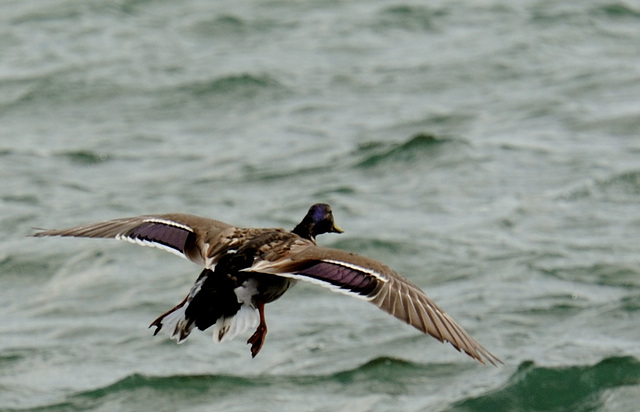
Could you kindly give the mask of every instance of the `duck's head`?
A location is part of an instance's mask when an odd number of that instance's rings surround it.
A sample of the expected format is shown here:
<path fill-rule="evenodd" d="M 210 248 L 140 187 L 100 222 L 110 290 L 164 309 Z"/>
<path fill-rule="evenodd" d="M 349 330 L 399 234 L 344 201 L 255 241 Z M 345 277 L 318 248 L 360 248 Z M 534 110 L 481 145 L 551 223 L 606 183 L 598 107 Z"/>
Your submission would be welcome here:
<path fill-rule="evenodd" d="M 331 208 L 328 204 L 319 203 L 311 206 L 303 220 L 294 228 L 292 232 L 302 237 L 313 241 L 317 235 L 325 233 L 343 233 L 343 230 L 341 229 L 335 224 Z"/>

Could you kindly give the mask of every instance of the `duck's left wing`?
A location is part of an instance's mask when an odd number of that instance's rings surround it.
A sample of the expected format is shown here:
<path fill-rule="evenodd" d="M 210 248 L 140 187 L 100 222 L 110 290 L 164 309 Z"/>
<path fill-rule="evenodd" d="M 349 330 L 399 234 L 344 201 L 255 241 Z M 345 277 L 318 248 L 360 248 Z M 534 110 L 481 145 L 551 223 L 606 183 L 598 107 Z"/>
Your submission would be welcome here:
<path fill-rule="evenodd" d="M 318 284 L 336 291 L 372 302 L 386 312 L 441 341 L 447 341 L 458 350 L 463 351 L 483 364 L 485 360 L 494 365 L 503 362 L 487 350 L 474 339 L 445 312 L 441 309 L 417 286 L 380 262 L 341 250 L 305 245 L 298 247 L 294 244 L 289 252 L 278 259 L 259 259 L 247 270 L 298 279 Z"/>

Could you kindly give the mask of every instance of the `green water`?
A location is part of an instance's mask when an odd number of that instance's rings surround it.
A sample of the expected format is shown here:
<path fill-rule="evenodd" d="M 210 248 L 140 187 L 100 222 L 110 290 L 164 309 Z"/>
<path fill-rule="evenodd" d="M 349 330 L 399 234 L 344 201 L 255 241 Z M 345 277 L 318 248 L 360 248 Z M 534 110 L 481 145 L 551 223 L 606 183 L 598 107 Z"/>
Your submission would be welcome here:
<path fill-rule="evenodd" d="M 640 104 L 640 6 L 632 2 L 594 1 L 453 2 L 333 1 L 31 1 L 7 1 L 0 5 L 0 367 L 0 410 L 313 411 L 635 411 L 640 400 L 640 253 Z M 344 235 L 323 235 L 318 242 L 381 260 L 416 283 L 488 349 L 506 362 L 501 368 L 485 367 L 403 324 L 366 303 L 301 283 L 266 309 L 270 332 L 260 355 L 252 360 L 244 338 L 214 346 L 208 333 L 195 333 L 181 346 L 146 328 L 152 320 L 184 298 L 200 269 L 172 255 L 109 240 L 29 238 L 35 228 L 62 227 L 118 217 L 171 212 L 194 213 L 238 225 L 292 228 L 315 202 L 329 202 Z"/>

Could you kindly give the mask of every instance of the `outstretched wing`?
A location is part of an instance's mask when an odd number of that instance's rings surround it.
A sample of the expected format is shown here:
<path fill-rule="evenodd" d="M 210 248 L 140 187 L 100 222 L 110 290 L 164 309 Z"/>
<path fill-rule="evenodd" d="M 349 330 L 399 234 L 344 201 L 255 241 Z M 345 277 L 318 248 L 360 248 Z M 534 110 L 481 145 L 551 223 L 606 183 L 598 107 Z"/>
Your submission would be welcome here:
<path fill-rule="evenodd" d="M 223 231 L 232 228 L 231 225 L 218 221 L 185 214 L 162 214 L 118 219 L 63 229 L 46 230 L 35 233 L 35 237 L 52 236 L 85 237 L 92 238 L 114 238 L 145 246 L 155 247 L 170 252 L 199 264 L 209 264 L 208 253 L 209 246 L 214 243 Z"/>
<path fill-rule="evenodd" d="M 298 251 L 294 244 L 289 255 L 276 260 L 258 260 L 248 270 L 298 279 L 318 284 L 342 293 L 372 302 L 386 312 L 441 341 L 447 341 L 459 351 L 463 351 L 483 364 L 485 360 L 494 365 L 503 362 L 487 350 L 474 339 L 445 312 L 432 302 L 420 288 L 380 262 L 351 253 L 339 250 L 312 246 L 300 247 Z"/>

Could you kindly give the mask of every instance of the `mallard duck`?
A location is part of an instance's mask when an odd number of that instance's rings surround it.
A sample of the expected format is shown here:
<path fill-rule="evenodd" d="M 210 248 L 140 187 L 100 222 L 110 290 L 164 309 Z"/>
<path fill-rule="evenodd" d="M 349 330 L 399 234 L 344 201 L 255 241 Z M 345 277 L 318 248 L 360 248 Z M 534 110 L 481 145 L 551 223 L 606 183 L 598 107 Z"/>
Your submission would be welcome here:
<path fill-rule="evenodd" d="M 187 296 L 177 305 L 161 315 L 151 323 L 150 327 L 155 327 L 154 336 L 163 329 L 179 343 L 184 341 L 195 327 L 204 331 L 212 326 L 214 342 L 229 340 L 251 328 L 258 327 L 246 343 L 251 344 L 251 353 L 254 358 L 263 346 L 267 332 L 264 306 L 280 297 L 299 280 L 311 282 L 345 294 L 371 302 L 386 312 L 441 341 L 447 341 L 454 347 L 482 363 L 487 361 L 494 365 L 502 362 L 476 341 L 446 313 L 430 300 L 420 288 L 382 263 L 350 252 L 318 246 L 315 239 L 319 234 L 344 232 L 335 224 L 331 206 L 320 203 L 312 205 L 303 220 L 292 230 L 265 228 L 241 228 L 219 221 L 186 214 L 163 214 L 124 218 L 64 229 L 39 231 L 34 236 L 61 236 L 118 239 L 145 246 L 160 248 L 196 263 L 204 267 Z"/>

